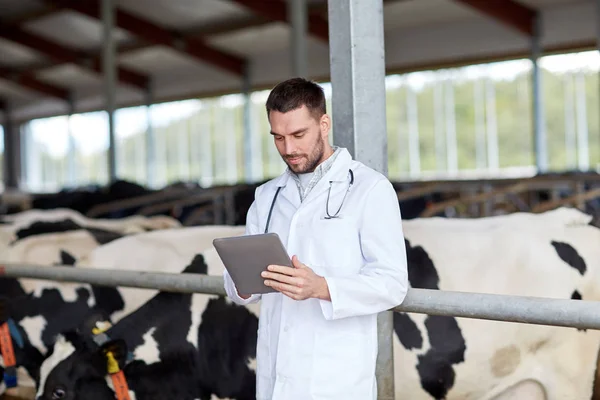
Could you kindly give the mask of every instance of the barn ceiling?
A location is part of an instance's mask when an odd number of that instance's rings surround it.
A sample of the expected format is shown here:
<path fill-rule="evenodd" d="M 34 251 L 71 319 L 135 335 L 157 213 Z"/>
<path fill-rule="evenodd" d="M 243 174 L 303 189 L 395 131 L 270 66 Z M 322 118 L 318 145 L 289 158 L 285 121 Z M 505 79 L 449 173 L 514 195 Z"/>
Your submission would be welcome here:
<path fill-rule="evenodd" d="M 117 44 L 118 64 L 117 107 L 145 104 L 148 86 L 152 88 L 154 102 L 158 102 L 242 91 L 245 68 L 247 64 L 252 88 L 263 89 L 291 76 L 290 28 L 286 20 L 286 0 L 114 0 L 117 8 L 116 29 L 112 34 Z M 537 11 L 542 17 L 542 44 L 545 52 L 587 49 L 596 47 L 596 0 L 384 0 L 384 22 L 387 68 L 390 73 L 457 65 L 500 59 L 527 56 L 530 47 L 533 18 Z M 17 121 L 68 113 L 72 104 L 76 113 L 104 108 L 102 67 L 103 26 L 101 20 L 101 0 L 0 0 L 0 105 Z M 308 0 L 310 13 L 308 43 L 309 77 L 318 80 L 329 80 L 327 0 Z"/>

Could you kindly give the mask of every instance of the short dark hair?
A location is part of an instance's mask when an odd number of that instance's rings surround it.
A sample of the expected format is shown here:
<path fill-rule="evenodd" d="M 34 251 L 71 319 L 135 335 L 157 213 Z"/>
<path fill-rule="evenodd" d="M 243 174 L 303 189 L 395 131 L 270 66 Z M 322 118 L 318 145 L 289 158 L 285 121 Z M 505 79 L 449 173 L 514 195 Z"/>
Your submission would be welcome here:
<path fill-rule="evenodd" d="M 318 120 L 326 113 L 326 101 L 323 88 L 314 82 L 299 77 L 286 80 L 276 85 L 270 93 L 266 103 L 267 118 L 272 110 L 284 113 L 306 106 L 311 114 Z"/>

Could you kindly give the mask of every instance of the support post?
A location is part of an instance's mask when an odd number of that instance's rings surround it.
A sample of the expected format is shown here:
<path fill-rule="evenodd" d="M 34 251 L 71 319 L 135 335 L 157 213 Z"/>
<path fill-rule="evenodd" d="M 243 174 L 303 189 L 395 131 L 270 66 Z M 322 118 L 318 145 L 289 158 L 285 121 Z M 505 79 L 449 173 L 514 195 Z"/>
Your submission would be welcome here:
<path fill-rule="evenodd" d="M 596 25 L 597 47 L 600 52 L 600 0 L 596 0 Z M 600 155 L 599 153 L 599 158 L 597 164 L 596 163 L 596 168 L 600 173 Z M 598 89 L 600 93 L 600 72 L 599 70 Z M 599 141 L 599 146 L 600 144 L 600 139 Z"/>
<path fill-rule="evenodd" d="M 290 42 L 292 71 L 293 76 L 300 77 L 307 77 L 307 39 L 308 13 L 306 0 L 288 0 L 288 20 L 290 21 L 291 29 L 291 44 Z"/>
<path fill-rule="evenodd" d="M 542 17 L 541 13 L 537 12 L 534 21 L 534 33 L 532 37 L 531 52 L 531 59 L 533 64 L 532 75 L 532 82 L 533 116 L 535 159 L 537 169 L 539 173 L 547 172 L 548 166 L 547 148 L 545 126 L 545 118 L 543 110 L 541 73 L 538 60 L 541 54 L 541 45 Z"/>
<path fill-rule="evenodd" d="M 588 130 L 587 111 L 585 87 L 585 78 L 584 73 L 581 69 L 576 72 L 575 79 L 576 109 L 577 131 L 578 163 L 578 167 L 580 171 L 588 171 L 590 166 Z"/>
<path fill-rule="evenodd" d="M 486 120 L 487 142 L 487 154 L 488 166 L 491 171 L 496 171 L 500 168 L 499 157 L 499 147 L 498 140 L 496 98 L 495 84 L 491 77 L 491 72 L 486 80 Z"/>
<path fill-rule="evenodd" d="M 577 145 L 574 112 L 575 107 L 574 104 L 574 80 L 572 72 L 567 72 L 563 78 L 565 109 L 565 113 L 564 117 L 565 121 L 565 138 L 566 160 L 566 168 L 569 170 L 575 170 L 577 167 L 577 151 L 576 147 Z"/>
<path fill-rule="evenodd" d="M 332 92 L 334 144 L 346 148 L 355 159 L 386 175 L 388 174 L 385 75 L 385 56 L 383 22 L 383 0 L 350 0 L 344 1 L 328 0 L 330 51 L 330 65 Z M 388 311 L 378 315 L 378 331 L 377 382 L 378 400 L 394 400 L 393 331 L 393 314 Z"/>
<path fill-rule="evenodd" d="M 115 13 L 114 0 L 101 0 L 101 13 L 103 25 L 104 40 L 103 47 L 103 55 L 102 57 L 103 65 L 105 100 L 105 108 L 108 115 L 109 138 L 108 159 L 108 164 L 109 182 L 114 182 L 116 179 L 116 157 L 114 120 L 115 102 L 116 82 L 117 76 L 115 44 L 113 34 L 115 23 Z"/>
<path fill-rule="evenodd" d="M 145 92 L 146 114 L 147 121 L 146 136 L 146 182 L 151 188 L 155 184 L 156 174 L 156 164 L 155 149 L 156 145 L 155 140 L 155 132 L 153 128 L 152 117 L 152 107 L 154 99 L 152 85 L 150 82 Z"/>
<path fill-rule="evenodd" d="M 67 126 L 68 136 L 68 183 L 72 186 L 76 186 L 77 178 L 77 148 L 72 128 L 72 117 L 74 113 L 75 107 L 74 102 L 71 98 L 68 104 Z"/>
<path fill-rule="evenodd" d="M 21 171 L 21 146 L 20 133 L 18 127 L 14 122 L 11 115 L 11 111 L 9 106 L 5 104 L 3 108 L 5 117 L 4 128 L 4 138 L 3 177 L 5 190 L 14 189 L 18 189 L 20 185 Z"/>
<path fill-rule="evenodd" d="M 255 162 L 253 149 L 252 114 L 251 83 L 250 62 L 248 61 L 245 66 L 242 91 L 244 97 L 243 116 L 243 124 L 244 130 L 243 134 L 244 140 L 244 171 L 245 183 L 251 183 L 255 180 L 254 167 Z"/>

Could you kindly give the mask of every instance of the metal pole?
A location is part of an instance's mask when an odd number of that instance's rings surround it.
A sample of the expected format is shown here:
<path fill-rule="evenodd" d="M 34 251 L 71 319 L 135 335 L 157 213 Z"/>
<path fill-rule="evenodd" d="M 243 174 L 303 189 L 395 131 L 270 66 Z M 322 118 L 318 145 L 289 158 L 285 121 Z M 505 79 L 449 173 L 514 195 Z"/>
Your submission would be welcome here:
<path fill-rule="evenodd" d="M 600 0 L 596 0 L 596 23 L 597 47 L 600 51 Z M 600 72 L 599 70 L 598 77 L 598 88 L 600 92 Z M 600 167 L 600 159 L 599 159 L 597 164 L 596 165 L 597 168 Z M 600 144 L 600 139 L 599 141 L 599 146 Z"/>
<path fill-rule="evenodd" d="M 291 57 L 292 71 L 293 76 L 302 77 L 307 77 L 307 35 L 308 15 L 306 0 L 288 0 L 288 19 L 291 24 L 291 40 L 290 47 L 292 55 Z"/>
<path fill-rule="evenodd" d="M 347 148 L 354 158 L 387 176 L 388 171 L 386 113 L 384 26 L 382 0 L 350 0 L 344 1 L 328 0 L 330 51 L 330 66 L 331 74 L 334 140 L 336 145 Z M 378 400 L 394 400 L 393 329 L 393 313 L 388 311 L 378 314 L 378 352 L 376 369 Z"/>
<path fill-rule="evenodd" d="M 68 181 L 70 185 L 76 185 L 77 177 L 77 153 L 76 155 L 77 148 L 74 136 L 73 137 L 72 125 L 71 121 L 75 106 L 73 100 L 70 100 L 68 106 L 69 107 L 67 119 L 68 143 Z"/>
<path fill-rule="evenodd" d="M 407 109 L 409 148 L 410 176 L 415 177 L 420 173 L 420 151 L 419 140 L 418 117 L 418 106 L 415 93 L 407 82 L 406 88 L 407 90 Z"/>
<path fill-rule="evenodd" d="M 434 128 L 435 134 L 436 164 L 436 171 L 439 172 L 446 170 L 446 166 L 445 162 L 446 158 L 444 130 L 444 126 L 443 121 L 445 117 L 443 102 L 444 90 L 444 80 L 439 80 L 439 72 L 436 74 L 437 78 L 434 88 Z"/>
<path fill-rule="evenodd" d="M 564 74 L 564 90 L 565 112 L 564 119 L 565 117 L 565 138 L 566 160 L 566 167 L 572 170 L 576 169 L 577 161 L 576 139 L 574 115 L 574 103 L 573 99 L 574 87 L 574 82 L 572 73 L 568 72 Z"/>
<path fill-rule="evenodd" d="M 250 62 L 247 62 L 245 68 L 243 80 L 243 86 L 242 90 L 244 98 L 243 119 L 244 135 L 244 172 L 245 182 L 249 183 L 253 182 L 255 178 L 254 169 L 255 160 L 254 159 L 253 133 L 252 129 L 253 125 L 252 118 L 253 117 L 252 110 L 251 87 L 251 77 Z"/>
<path fill-rule="evenodd" d="M 446 140 L 447 162 L 447 170 L 450 175 L 456 174 L 458 171 L 458 165 L 457 144 L 456 129 L 454 91 L 452 76 L 450 75 L 445 83 L 446 105 L 445 115 L 446 117 Z"/>
<path fill-rule="evenodd" d="M 486 80 L 486 114 L 487 119 L 486 123 L 487 133 L 487 142 L 488 166 L 490 170 L 497 170 L 499 167 L 499 157 L 498 140 L 497 129 L 496 106 L 496 94 L 494 84 L 490 74 Z"/>
<path fill-rule="evenodd" d="M 117 75 L 115 45 L 113 36 L 115 13 L 114 0 L 101 0 L 101 13 L 102 17 L 104 38 L 103 55 L 102 59 L 103 63 L 104 86 L 106 101 L 106 111 L 108 115 L 109 137 L 108 162 L 109 182 L 114 182 L 116 179 L 116 169 L 115 134 L 114 122 L 115 100 L 116 83 Z"/>
<path fill-rule="evenodd" d="M 548 166 L 547 145 L 545 127 L 545 117 L 543 111 L 541 73 L 538 60 L 541 54 L 542 14 L 537 12 L 534 21 L 534 33 L 532 38 L 531 51 L 531 58 L 533 65 L 532 73 L 533 105 L 533 118 L 536 167 L 540 173 L 547 172 Z"/>
<path fill-rule="evenodd" d="M 582 329 L 600 329 L 600 302 L 596 301 L 563 299 L 523 296 L 450 291 L 410 288 L 401 306 L 393 308 L 390 312 L 405 312 L 519 323 L 567 327 Z M 62 265 L 52 267 L 22 264 L 6 264 L 0 267 L 0 278 L 23 278 L 82 283 L 115 287 L 130 287 L 182 293 L 200 293 L 225 296 L 222 276 L 213 276 L 190 273 L 168 273 L 136 271 L 117 269 L 76 268 Z"/>
<path fill-rule="evenodd" d="M 5 190 L 10 189 L 18 189 L 20 185 L 21 169 L 21 145 L 20 136 L 17 125 L 14 122 L 11 115 L 11 108 L 6 104 L 3 105 L 4 115 L 4 154 L 3 159 L 4 163 L 3 168 L 3 175 Z"/>
<path fill-rule="evenodd" d="M 485 83 L 481 78 L 474 79 L 474 103 L 475 125 L 476 147 L 476 169 L 481 170 L 485 169 L 486 163 L 486 133 L 484 93 Z"/>
<path fill-rule="evenodd" d="M 583 71 L 579 69 L 575 76 L 576 82 L 575 86 L 576 100 L 577 137 L 578 153 L 578 164 L 579 170 L 585 171 L 589 170 L 590 165 L 589 154 L 588 131 L 587 111 L 585 85 L 585 77 Z"/>
<path fill-rule="evenodd" d="M 151 188 L 155 184 L 156 176 L 156 162 L 155 151 L 156 147 L 155 132 L 153 128 L 152 117 L 152 107 L 154 98 L 152 85 L 150 83 L 145 93 L 146 107 L 147 128 L 146 131 L 146 169 L 147 183 Z"/>

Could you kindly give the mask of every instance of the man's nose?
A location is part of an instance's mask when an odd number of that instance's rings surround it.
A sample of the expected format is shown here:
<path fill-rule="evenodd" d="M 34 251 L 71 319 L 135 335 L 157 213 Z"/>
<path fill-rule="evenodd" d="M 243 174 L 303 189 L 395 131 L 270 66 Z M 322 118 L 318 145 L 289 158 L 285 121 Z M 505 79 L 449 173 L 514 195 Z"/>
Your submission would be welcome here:
<path fill-rule="evenodd" d="M 292 138 L 286 138 L 285 141 L 285 150 L 286 154 L 294 154 L 296 149 L 296 146 Z"/>

